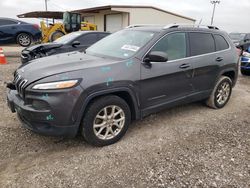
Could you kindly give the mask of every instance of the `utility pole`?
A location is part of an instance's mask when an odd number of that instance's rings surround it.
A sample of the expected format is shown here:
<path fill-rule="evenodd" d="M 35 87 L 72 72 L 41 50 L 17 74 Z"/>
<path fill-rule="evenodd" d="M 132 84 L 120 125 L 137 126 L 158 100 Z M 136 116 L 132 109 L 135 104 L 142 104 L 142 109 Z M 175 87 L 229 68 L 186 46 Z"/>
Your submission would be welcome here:
<path fill-rule="evenodd" d="M 47 0 L 45 0 L 45 10 L 48 11 L 47 4 Z"/>
<path fill-rule="evenodd" d="M 47 1 L 49 0 L 45 0 L 45 10 L 48 11 Z M 48 27 L 48 18 L 46 18 L 46 23 Z"/>
<path fill-rule="evenodd" d="M 213 25 L 214 20 L 214 16 L 216 7 L 217 6 L 215 5 L 220 3 L 220 0 L 211 0 L 212 1 L 210 1 L 212 5 L 213 3 L 214 8 L 213 6 L 213 11 L 211 21 L 211 25 Z"/>

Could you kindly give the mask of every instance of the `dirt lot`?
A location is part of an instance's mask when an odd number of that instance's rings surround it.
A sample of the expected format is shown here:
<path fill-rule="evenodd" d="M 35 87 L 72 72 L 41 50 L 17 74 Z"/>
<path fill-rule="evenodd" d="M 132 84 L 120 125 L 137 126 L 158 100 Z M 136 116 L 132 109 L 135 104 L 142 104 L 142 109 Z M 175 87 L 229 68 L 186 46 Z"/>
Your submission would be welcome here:
<path fill-rule="evenodd" d="M 123 139 L 116 144 L 102 148 L 97 148 L 87 145 L 80 137 L 68 140 L 41 136 L 22 128 L 15 115 L 8 110 L 5 101 L 5 88 L 2 81 L 0 81 L 0 187 L 97 187 L 250 187 L 250 84 L 250 77 L 240 76 L 237 85 L 234 89 L 231 100 L 227 106 L 220 110 L 209 109 L 200 103 L 196 103 L 178 107 L 150 116 L 142 121 L 134 122 Z M 9 59 L 9 65 L 0 65 L 0 80 L 12 80 L 11 72 L 18 66 L 17 59 Z"/>

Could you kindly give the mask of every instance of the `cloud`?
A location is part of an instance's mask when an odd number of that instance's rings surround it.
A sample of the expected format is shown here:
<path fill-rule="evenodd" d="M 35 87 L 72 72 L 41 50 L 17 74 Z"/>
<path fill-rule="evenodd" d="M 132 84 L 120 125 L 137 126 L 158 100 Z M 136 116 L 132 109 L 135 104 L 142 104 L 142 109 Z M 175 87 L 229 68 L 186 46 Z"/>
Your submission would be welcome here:
<path fill-rule="evenodd" d="M 211 17 L 213 7 L 210 2 L 210 0 L 178 0 L 180 1 L 172 0 L 143 0 L 145 1 L 137 0 L 72 0 L 48 0 L 48 6 L 49 10 L 57 10 L 62 11 L 78 9 L 87 8 L 95 6 L 110 5 L 147 5 L 154 6 L 173 12 L 186 16 L 194 18 L 198 21 L 202 20 L 202 24 L 210 25 Z M 215 18 L 214 23 L 219 27 L 229 32 L 233 31 L 244 32 L 250 32 L 249 16 L 250 4 L 250 0 L 221 0 L 220 4 L 216 6 Z M 16 18 L 16 15 L 21 14 L 27 12 L 39 10 L 45 10 L 45 5 L 44 0 L 8 0 L 0 2 L 1 15 L 0 16 Z M 37 19 L 31 19 L 32 22 L 37 22 Z"/>

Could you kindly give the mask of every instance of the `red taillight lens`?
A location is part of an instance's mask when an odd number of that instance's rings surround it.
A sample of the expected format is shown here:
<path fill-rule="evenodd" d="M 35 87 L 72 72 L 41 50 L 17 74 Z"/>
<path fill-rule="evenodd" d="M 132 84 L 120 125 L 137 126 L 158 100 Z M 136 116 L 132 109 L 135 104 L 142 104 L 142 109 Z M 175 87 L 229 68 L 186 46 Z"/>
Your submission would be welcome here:
<path fill-rule="evenodd" d="M 33 26 L 34 28 L 39 30 L 40 29 L 39 25 L 35 24 Z"/>

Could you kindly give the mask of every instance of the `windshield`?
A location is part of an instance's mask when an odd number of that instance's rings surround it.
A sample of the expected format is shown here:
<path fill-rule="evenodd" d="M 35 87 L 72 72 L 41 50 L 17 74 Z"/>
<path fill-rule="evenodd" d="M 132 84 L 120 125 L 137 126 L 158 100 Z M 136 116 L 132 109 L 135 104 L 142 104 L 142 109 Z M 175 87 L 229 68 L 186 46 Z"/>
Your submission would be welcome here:
<path fill-rule="evenodd" d="M 54 41 L 54 43 L 66 44 L 67 43 L 71 41 L 82 34 L 82 32 L 72 32 L 72 33 L 65 35 L 61 37 Z"/>
<path fill-rule="evenodd" d="M 106 56 L 125 59 L 131 57 L 152 38 L 155 34 L 154 32 L 143 31 L 127 30 L 122 30 L 117 32 L 106 37 L 93 45 L 86 50 L 86 53 L 94 54 L 97 55 Z"/>
<path fill-rule="evenodd" d="M 230 33 L 229 35 L 232 40 L 238 40 L 239 41 L 243 39 L 245 35 L 246 34 L 240 33 Z"/>

